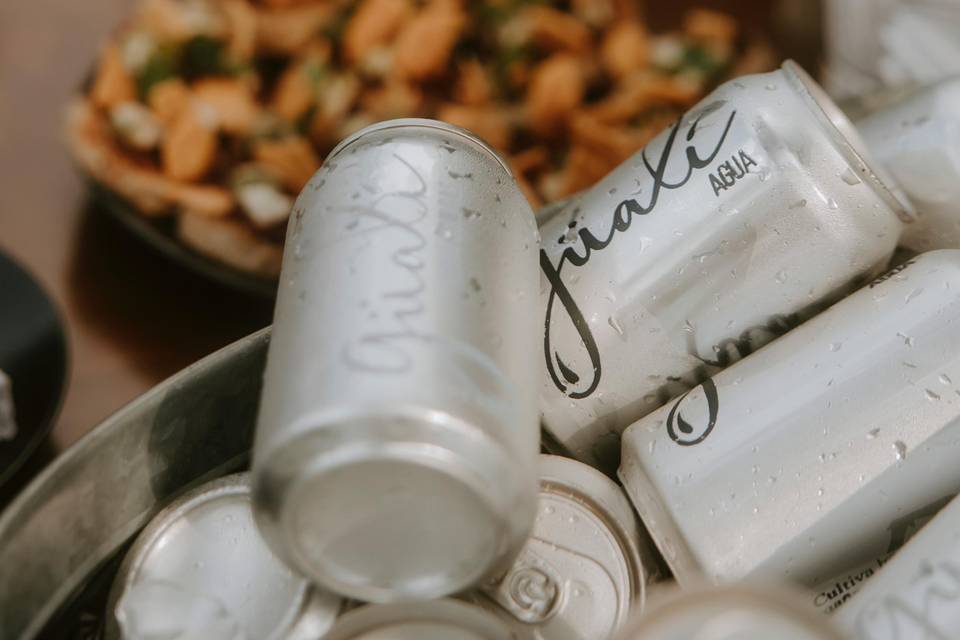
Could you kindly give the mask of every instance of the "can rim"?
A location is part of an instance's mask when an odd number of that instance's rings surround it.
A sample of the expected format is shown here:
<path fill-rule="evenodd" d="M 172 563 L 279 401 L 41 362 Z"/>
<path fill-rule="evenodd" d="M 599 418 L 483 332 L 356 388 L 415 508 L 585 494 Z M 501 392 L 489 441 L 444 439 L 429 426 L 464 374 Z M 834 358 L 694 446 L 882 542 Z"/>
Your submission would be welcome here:
<path fill-rule="evenodd" d="M 324 161 L 325 163 L 344 151 L 348 147 L 367 135 L 392 129 L 415 128 L 427 129 L 457 136 L 468 141 L 488 154 L 502 167 L 507 174 L 513 177 L 513 173 L 499 153 L 477 135 L 467 129 L 442 121 L 424 118 L 402 118 L 378 122 L 363 128 L 346 137 L 333 148 Z"/>
<path fill-rule="evenodd" d="M 388 629 L 398 624 L 424 622 L 448 623 L 478 633 L 486 640 L 507 640 L 514 637 L 509 628 L 492 613 L 477 605 L 448 598 L 435 600 L 407 603 L 369 604 L 343 614 L 324 640 L 351 640 L 371 631 Z"/>
<path fill-rule="evenodd" d="M 642 609 L 646 596 L 646 584 L 654 575 L 651 570 L 654 566 L 652 558 L 641 555 L 640 546 L 645 529 L 622 488 L 597 469 L 575 460 L 561 456 L 540 454 L 540 492 L 570 497 L 590 510 L 606 525 L 619 544 L 630 567 L 631 591 L 627 598 Z"/>
<path fill-rule="evenodd" d="M 782 64 L 781 69 L 792 88 L 798 93 L 821 124 L 835 148 L 843 155 L 864 181 L 870 184 L 874 190 L 903 222 L 913 222 L 916 218 L 916 210 L 899 188 L 894 180 L 872 156 L 867 146 L 851 121 L 807 72 L 794 61 L 789 59 Z"/>
<path fill-rule="evenodd" d="M 670 618 L 680 618 L 693 607 L 706 603 L 716 607 L 725 607 L 738 604 L 759 605 L 780 614 L 787 619 L 801 625 L 807 631 L 815 633 L 824 640 L 841 640 L 841 634 L 828 624 L 828 618 L 821 616 L 803 606 L 797 599 L 801 594 L 794 589 L 777 584 L 770 584 L 761 581 L 752 583 L 748 586 L 743 584 L 728 585 L 720 587 L 703 582 L 685 586 L 681 589 L 672 588 L 661 592 L 644 613 L 643 617 L 627 625 L 622 631 L 626 638 L 645 630 L 655 630 L 655 624 L 665 621 L 669 624 Z"/>
<path fill-rule="evenodd" d="M 160 537 L 185 514 L 211 501 L 234 496 L 251 496 L 251 474 L 247 471 L 218 478 L 191 489 L 174 500 L 158 512 L 138 534 L 133 544 L 126 554 L 116 574 L 108 598 L 107 610 L 108 622 L 117 625 L 116 610 L 130 586 L 135 583 L 148 555 Z M 290 572 L 299 585 L 285 616 L 277 630 L 292 628 L 299 614 L 309 599 L 310 583 L 296 572 Z"/>

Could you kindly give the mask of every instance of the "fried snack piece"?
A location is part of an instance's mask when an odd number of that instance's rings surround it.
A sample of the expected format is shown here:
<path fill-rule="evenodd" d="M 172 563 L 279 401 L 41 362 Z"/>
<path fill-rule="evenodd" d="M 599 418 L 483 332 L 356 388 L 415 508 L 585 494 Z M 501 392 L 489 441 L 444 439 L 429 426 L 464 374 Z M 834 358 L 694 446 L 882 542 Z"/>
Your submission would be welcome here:
<path fill-rule="evenodd" d="M 230 57 L 237 62 L 246 62 L 252 59 L 256 50 L 257 38 L 257 12 L 247 0 L 220 0 L 220 7 L 226 20 L 229 34 L 227 51 Z"/>
<path fill-rule="evenodd" d="M 161 146 L 161 164 L 164 173 L 172 179 L 189 182 L 201 179 L 210 169 L 214 163 L 217 151 L 217 132 L 215 126 L 215 116 L 206 117 L 201 106 L 196 104 L 191 104 L 174 120 L 164 136 Z"/>
<path fill-rule="evenodd" d="M 273 173 L 290 192 L 297 193 L 301 190 L 320 166 L 321 162 L 309 141 L 300 136 L 290 136 L 278 140 L 264 139 L 256 141 L 253 146 L 253 155 L 256 161 Z"/>
<path fill-rule="evenodd" d="M 415 116 L 420 110 L 424 101 L 423 92 L 415 86 L 402 80 L 396 79 L 391 79 L 382 85 L 366 90 L 360 97 L 360 107 L 362 111 L 379 120 Z"/>
<path fill-rule="evenodd" d="M 336 17 L 341 2 L 327 0 L 323 2 L 292 5 L 286 8 L 262 9 L 257 12 L 257 48 L 271 54 L 295 55 L 300 52 L 314 39 L 316 35 Z"/>
<path fill-rule="evenodd" d="M 187 212 L 178 217 L 177 235 L 185 244 L 202 254 L 238 269 L 274 279 L 280 273 L 283 251 L 282 246 L 261 237 L 246 224 L 235 218 L 212 218 Z"/>
<path fill-rule="evenodd" d="M 362 61 L 376 48 L 390 41 L 403 25 L 414 14 L 414 8 L 410 0 L 362 0 L 344 29 L 342 48 L 344 59 L 351 64 L 356 64 Z"/>
<path fill-rule="evenodd" d="M 180 0 L 143 0 L 137 22 L 160 41 L 179 42 L 198 36 L 222 37 L 227 27 L 227 21 L 213 2 L 201 0 L 187 2 Z"/>
<path fill-rule="evenodd" d="M 407 23 L 398 35 L 394 50 L 394 69 L 399 77 L 415 81 L 424 81 L 441 75 L 448 67 L 453 50 L 468 19 L 456 0 L 432 0 L 429 4 Z"/>
<path fill-rule="evenodd" d="M 168 127 L 173 124 L 190 102 L 191 97 L 190 90 L 180 78 L 170 78 L 154 85 L 150 90 L 147 97 L 147 103 L 161 124 Z"/>
<path fill-rule="evenodd" d="M 511 138 L 510 119 L 506 109 L 500 106 L 493 105 L 485 107 L 479 106 L 471 106 L 449 103 L 440 107 L 437 113 L 437 119 L 459 126 L 474 133 L 496 149 L 509 149 Z"/>
<path fill-rule="evenodd" d="M 563 127 L 567 118 L 583 101 L 585 90 L 585 81 L 584 72 L 579 60 L 571 54 L 560 53 L 552 56 L 541 63 L 534 69 L 525 98 L 525 106 L 528 126 L 540 135 L 548 138 L 556 135 Z"/>
<path fill-rule="evenodd" d="M 235 78 L 205 78 L 194 83 L 192 90 L 194 99 L 211 108 L 216 117 L 216 122 L 220 129 L 231 134 L 244 134 L 249 133 L 257 118 L 260 109 L 251 90 L 247 84 Z"/>
<path fill-rule="evenodd" d="M 66 116 L 66 137 L 73 156 L 86 173 L 132 203 L 145 215 L 164 215 L 175 209 L 189 210 L 200 216 L 216 217 L 228 215 L 235 205 L 232 195 L 225 189 L 212 185 L 194 185 L 173 180 L 151 167 L 137 164 L 116 146 L 115 139 L 104 117 L 86 99 L 76 98 L 68 105 Z"/>
<path fill-rule="evenodd" d="M 108 108 L 118 104 L 136 100 L 137 93 L 136 86 L 133 76 L 125 67 L 123 63 L 120 48 L 116 43 L 109 43 L 102 51 L 98 68 L 91 92 L 91 98 L 96 105 L 102 108 Z"/>
<path fill-rule="evenodd" d="M 700 96 L 703 90 L 702 84 L 691 77 L 678 75 L 674 76 L 667 76 L 640 70 L 632 74 L 623 80 L 612 93 L 603 99 L 588 106 L 585 111 L 604 122 L 624 122 L 657 105 L 670 105 L 683 106 L 691 104 Z"/>
<path fill-rule="evenodd" d="M 590 49 L 592 42 L 592 35 L 589 28 L 574 16 L 555 8 L 541 5 L 534 5 L 526 8 L 523 18 L 527 21 L 530 36 L 535 43 L 546 50 L 565 50 L 578 53 L 584 53 Z"/>
<path fill-rule="evenodd" d="M 461 62 L 458 67 L 458 76 L 453 92 L 454 99 L 460 103 L 473 106 L 488 104 L 493 99 L 494 93 L 493 84 L 486 68 L 476 59 L 470 59 Z"/>
<path fill-rule="evenodd" d="M 623 78 L 634 72 L 647 67 L 649 62 L 649 39 L 643 25 L 634 21 L 624 21 L 612 27 L 604 36 L 599 53 L 601 63 L 605 71 L 615 78 Z"/>

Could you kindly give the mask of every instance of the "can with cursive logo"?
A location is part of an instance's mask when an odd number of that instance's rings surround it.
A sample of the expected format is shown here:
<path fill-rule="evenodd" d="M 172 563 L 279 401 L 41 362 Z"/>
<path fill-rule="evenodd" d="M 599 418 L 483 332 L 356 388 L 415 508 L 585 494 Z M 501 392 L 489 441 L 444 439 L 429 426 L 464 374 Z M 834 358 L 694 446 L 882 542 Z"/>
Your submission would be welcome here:
<path fill-rule="evenodd" d="M 497 572 L 506 570 L 525 541 L 536 511 L 539 426 L 536 398 L 536 328 L 538 231 L 530 208 L 502 159 L 469 132 L 435 121 L 400 120 L 371 126 L 338 145 L 301 193 L 290 221 L 253 456 L 254 492 L 257 521 L 274 550 L 304 574 L 335 591 L 367 602 L 434 598 L 462 590 Z"/>
<path fill-rule="evenodd" d="M 897 640 L 903 638 L 956 638 L 960 627 L 960 506 L 960 499 L 954 499 L 883 566 L 875 576 L 833 616 L 839 627 L 855 640 Z"/>
<path fill-rule="evenodd" d="M 778 72 L 743 77 L 723 85 L 589 191 L 579 194 L 543 222 L 540 254 L 544 372 L 540 399 L 545 425 L 575 457 L 611 472 L 618 466 L 619 435 L 626 426 L 797 324 L 882 270 L 893 251 L 909 208 L 868 160 L 855 130 L 815 83 L 789 60 Z"/>
<path fill-rule="evenodd" d="M 866 581 L 874 575 L 889 559 L 902 546 L 949 502 L 954 496 L 950 495 L 896 519 L 887 528 L 890 541 L 885 554 L 852 570 L 848 570 L 813 588 L 812 593 L 812 604 L 823 613 L 830 613 L 842 606 L 863 587 Z"/>
<path fill-rule="evenodd" d="M 157 638 L 256 638 L 280 640 L 311 640 L 324 635 L 333 625 L 343 602 L 338 596 L 312 586 L 306 579 L 288 569 L 268 548 L 254 525 L 248 473 L 223 477 L 192 490 L 161 511 L 139 535 L 118 572 L 110 595 L 104 637 L 108 639 L 142 640 Z"/>
<path fill-rule="evenodd" d="M 621 488 L 599 471 L 572 459 L 542 454 L 540 464 L 541 482 L 539 509 L 531 536 L 512 567 L 505 576 L 483 587 L 475 598 L 483 604 L 497 603 L 493 609 L 511 624 L 519 640 L 536 640 L 542 638 L 562 638 L 570 640 L 609 640 L 622 625 L 631 611 L 642 609 L 646 585 L 657 571 L 653 548 Z"/>
<path fill-rule="evenodd" d="M 323 640 L 517 640 L 509 628 L 493 614 L 476 605 L 456 600 L 436 600 L 428 602 L 369 605 L 355 609 L 343 615 L 331 631 Z"/>
<path fill-rule="evenodd" d="M 960 78 L 953 78 L 917 91 L 895 104 L 888 106 L 857 121 L 856 125 L 877 160 L 893 174 L 917 210 L 916 221 L 905 228 L 900 244 L 916 252 L 945 248 L 960 248 Z"/>
<path fill-rule="evenodd" d="M 660 595 L 642 616 L 630 623 L 616 640 L 842 640 L 839 632 L 831 626 L 828 620 L 805 607 L 795 593 L 763 584 L 713 588 L 700 587 Z"/>
<path fill-rule="evenodd" d="M 960 304 L 960 250 L 943 250 L 918 256 L 893 274 L 879 278 L 808 322 L 631 426 L 624 434 L 620 476 L 645 525 L 679 581 L 686 582 L 702 573 L 714 581 L 728 581 L 751 575 L 791 580 L 809 587 L 882 555 L 907 533 L 902 518 L 960 490 Z"/>

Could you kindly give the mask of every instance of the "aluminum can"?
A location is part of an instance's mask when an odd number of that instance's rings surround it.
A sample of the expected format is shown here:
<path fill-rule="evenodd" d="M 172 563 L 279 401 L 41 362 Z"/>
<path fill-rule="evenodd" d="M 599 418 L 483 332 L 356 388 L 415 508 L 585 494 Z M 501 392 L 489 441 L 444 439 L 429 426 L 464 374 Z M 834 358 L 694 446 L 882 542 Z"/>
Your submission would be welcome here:
<path fill-rule="evenodd" d="M 305 578 L 295 574 L 268 549 L 253 521 L 249 473 L 223 477 L 192 490 L 169 505 L 150 521 L 126 555 L 110 592 L 105 639 L 148 640 L 159 638 L 200 638 L 219 639 L 252 638 L 284 640 L 312 640 L 325 634 L 333 625 L 342 603 L 339 597 L 310 585 Z"/>
<path fill-rule="evenodd" d="M 841 636 L 824 617 L 818 616 L 816 612 L 803 606 L 802 602 L 793 592 L 785 592 L 779 587 L 771 589 L 768 585 L 743 585 L 711 589 L 701 587 L 674 593 L 663 598 L 626 627 L 618 640 L 841 640 Z"/>
<path fill-rule="evenodd" d="M 893 555 L 902 546 L 947 504 L 954 496 L 947 496 L 941 499 L 896 519 L 887 528 L 890 541 L 886 551 L 880 556 L 851 570 L 846 570 L 841 574 L 813 588 L 811 601 L 814 607 L 824 613 L 832 613 L 842 606 L 863 587 L 867 580 L 876 574 Z"/>
<path fill-rule="evenodd" d="M 799 67 L 788 60 L 780 71 L 743 77 L 723 85 L 590 190 L 570 199 L 563 211 L 553 212 L 541 228 L 542 307 L 545 365 L 540 405 L 546 427 L 578 459 L 613 473 L 617 467 L 620 433 L 631 423 L 787 330 L 882 270 L 896 245 L 908 208 L 869 160 L 853 126 Z"/>
<path fill-rule="evenodd" d="M 253 454 L 254 496 L 257 521 L 272 548 L 301 572 L 334 591 L 364 601 L 428 599 L 463 590 L 508 567 L 526 539 L 536 510 L 539 425 L 536 397 L 537 254 L 539 239 L 533 213 L 503 161 L 487 146 L 467 131 L 430 120 L 397 120 L 366 128 L 337 146 L 297 199 L 289 227 Z"/>
<path fill-rule="evenodd" d="M 517 640 L 539 640 L 543 638 L 566 640 L 609 640 L 623 624 L 631 611 L 642 609 L 646 585 L 656 573 L 653 547 L 621 488 L 601 472 L 575 460 L 551 455 L 541 455 L 540 465 L 541 483 L 537 517 L 530 537 L 508 574 L 481 588 L 476 599 L 483 604 L 494 604 L 494 610 L 513 627 Z"/>
<path fill-rule="evenodd" d="M 956 638 L 960 626 L 960 500 L 955 499 L 884 565 L 882 569 L 842 608 L 833 616 L 839 627 L 855 640 L 896 640 L 902 638 Z"/>
<path fill-rule="evenodd" d="M 510 629 L 493 614 L 469 603 L 449 599 L 418 603 L 369 605 L 351 611 L 343 615 L 329 634 L 322 640 L 516 640 Z"/>
<path fill-rule="evenodd" d="M 960 489 L 960 393 L 960 250 L 943 250 L 924 254 L 894 269 L 823 313 L 627 429 L 620 477 L 650 534 L 681 583 L 703 574 L 716 582 L 751 576 L 791 580 L 808 587 L 880 556 L 889 548 L 891 522 Z"/>
<path fill-rule="evenodd" d="M 917 210 L 917 217 L 914 223 L 906 226 L 900 244 L 916 252 L 947 248 L 960 248 L 960 78 L 952 78 L 920 90 L 902 100 L 857 121 L 857 126 L 874 156 L 895 178 Z"/>

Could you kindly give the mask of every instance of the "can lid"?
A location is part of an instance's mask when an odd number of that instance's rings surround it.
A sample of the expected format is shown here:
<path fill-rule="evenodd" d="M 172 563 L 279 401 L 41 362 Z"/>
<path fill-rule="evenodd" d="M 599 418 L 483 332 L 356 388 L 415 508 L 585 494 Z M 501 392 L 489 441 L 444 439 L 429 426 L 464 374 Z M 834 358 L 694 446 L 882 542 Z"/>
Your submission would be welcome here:
<path fill-rule="evenodd" d="M 324 640 L 516 640 L 509 628 L 493 615 L 476 606 L 463 602 L 448 599 L 408 604 L 370 605 L 359 608 L 343 615 Z"/>
<path fill-rule="evenodd" d="M 545 637 L 610 638 L 626 620 L 632 608 L 642 606 L 648 573 L 637 547 L 652 548 L 641 539 L 641 528 L 621 488 L 596 469 L 572 459 L 549 455 L 540 455 L 541 483 L 538 512 L 531 536 L 512 567 L 503 578 L 482 588 L 482 592 L 497 604 L 520 637 Z"/>
<path fill-rule="evenodd" d="M 536 471 L 512 451 L 459 416 L 420 407 L 338 414 L 310 437 L 295 440 L 296 446 L 273 455 L 270 465 L 257 472 L 255 491 L 258 523 L 279 553 L 315 582 L 335 592 L 366 602 L 428 600 L 460 592 L 505 569 L 526 539 L 535 511 Z"/>
<path fill-rule="evenodd" d="M 734 586 L 718 588 L 704 585 L 690 589 L 668 591 L 669 595 L 651 603 L 643 616 L 629 623 L 616 640 L 688 640 L 693 637 L 702 640 L 742 640 L 748 638 L 775 638 L 779 640 L 840 640 L 840 634 L 830 626 L 829 619 L 803 606 L 802 601 L 790 591 L 775 585 Z"/>
<path fill-rule="evenodd" d="M 332 625 L 341 606 L 341 598 L 309 586 L 306 580 L 290 571 L 267 547 L 254 524 L 251 503 L 249 473 L 231 475 L 205 484 L 178 499 L 162 511 L 144 529 L 128 553 L 115 580 L 111 596 L 111 608 L 125 640 L 156 637 L 159 632 L 165 637 L 213 637 L 287 638 L 297 630 L 320 636 Z"/>
<path fill-rule="evenodd" d="M 374 133 L 397 129 L 419 129 L 435 133 L 439 133 L 464 139 L 489 154 L 493 159 L 497 161 L 507 174 L 512 176 L 512 172 L 507 164 L 500 155 L 488 144 L 479 137 L 466 129 L 441 121 L 423 118 L 399 118 L 380 122 L 367 126 L 352 134 L 337 144 L 334 148 L 326 157 L 325 162 L 335 157 L 360 139 Z"/>
<path fill-rule="evenodd" d="M 805 70 L 792 60 L 786 60 L 781 67 L 788 82 L 807 104 L 811 111 L 820 121 L 834 146 L 846 159 L 863 180 L 873 188 L 903 222 L 912 222 L 916 217 L 916 211 L 908 198 L 889 173 L 873 157 L 859 133 L 847 117 L 825 92 L 809 75 Z"/>

